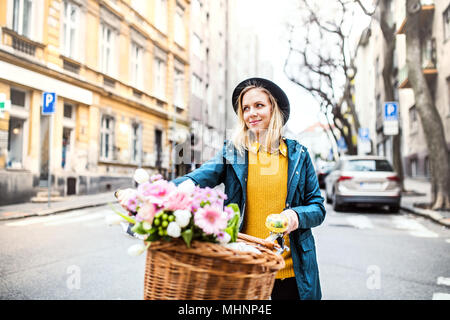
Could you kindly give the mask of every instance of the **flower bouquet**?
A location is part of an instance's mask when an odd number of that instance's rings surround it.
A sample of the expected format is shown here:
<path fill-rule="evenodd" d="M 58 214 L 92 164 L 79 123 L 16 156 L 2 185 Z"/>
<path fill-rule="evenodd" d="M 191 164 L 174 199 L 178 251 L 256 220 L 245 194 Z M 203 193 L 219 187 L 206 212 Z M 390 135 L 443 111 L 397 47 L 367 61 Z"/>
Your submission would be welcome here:
<path fill-rule="evenodd" d="M 120 217 L 132 225 L 131 232 L 145 242 L 131 247 L 128 252 L 134 256 L 147 251 L 144 285 L 144 299 L 269 299 L 273 286 L 276 272 L 285 265 L 282 257 L 249 236 L 238 234 L 240 214 L 237 204 L 223 205 L 228 196 L 218 189 L 198 187 L 189 179 L 178 186 L 163 179 L 161 175 L 149 176 L 142 168 L 135 171 L 134 179 L 138 184 L 136 189 L 117 190 L 116 196 L 121 206 L 127 210 L 129 215 L 113 209 Z"/>
<path fill-rule="evenodd" d="M 224 207 L 224 202 L 227 198 L 226 194 L 217 189 L 196 187 L 190 180 L 177 186 L 173 183 L 162 179 L 162 175 L 155 175 L 151 177 L 142 169 L 137 169 L 134 176 L 138 185 L 137 189 L 127 189 L 117 191 L 116 195 L 121 205 L 133 214 L 128 216 L 116 210 L 117 214 L 134 226 L 130 230 L 148 243 L 146 248 L 150 247 L 150 243 L 158 240 L 169 241 L 175 238 L 181 238 L 189 249 L 193 240 L 205 241 L 215 243 L 226 244 L 237 240 L 239 217 L 239 208 L 235 203 Z M 143 248 L 138 245 L 131 248 L 129 253 L 143 252 Z"/>

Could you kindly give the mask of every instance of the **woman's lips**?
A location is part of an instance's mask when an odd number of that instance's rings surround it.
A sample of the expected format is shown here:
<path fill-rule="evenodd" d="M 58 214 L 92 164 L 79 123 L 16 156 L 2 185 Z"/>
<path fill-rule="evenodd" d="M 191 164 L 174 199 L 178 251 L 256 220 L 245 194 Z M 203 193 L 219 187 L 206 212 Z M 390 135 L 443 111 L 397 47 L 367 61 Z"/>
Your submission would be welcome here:
<path fill-rule="evenodd" d="M 254 125 L 260 122 L 262 120 L 258 120 L 256 121 L 252 121 L 251 120 L 250 125 Z"/>

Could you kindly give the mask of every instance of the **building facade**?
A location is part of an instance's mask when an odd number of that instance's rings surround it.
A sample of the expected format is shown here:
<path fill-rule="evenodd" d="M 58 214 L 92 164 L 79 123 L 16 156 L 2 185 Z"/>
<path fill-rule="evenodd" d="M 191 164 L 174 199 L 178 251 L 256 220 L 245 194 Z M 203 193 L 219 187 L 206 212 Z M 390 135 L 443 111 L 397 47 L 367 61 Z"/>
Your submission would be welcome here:
<path fill-rule="evenodd" d="M 52 189 L 63 195 L 101 192 L 132 185 L 132 172 L 140 166 L 152 173 L 160 172 L 167 177 L 175 167 L 172 152 L 173 146 L 189 137 L 190 19 L 190 0 L 100 0 L 0 0 L 0 104 L 6 106 L 0 115 L 0 204 L 26 201 L 36 194 L 40 187 L 46 187 L 50 165 Z M 57 96 L 55 112 L 52 116 L 41 115 L 43 92 L 54 92 Z"/>
<path fill-rule="evenodd" d="M 394 56 L 394 96 L 399 105 L 399 124 L 401 139 L 401 151 L 405 176 L 428 179 L 430 176 L 428 152 L 424 134 L 415 105 L 414 93 L 408 81 L 408 72 L 406 64 L 406 45 L 404 31 L 407 22 L 405 12 L 406 0 L 393 0 L 390 10 L 392 21 L 397 26 L 396 45 Z M 422 0 L 421 4 L 422 56 L 421 64 L 436 106 L 439 111 L 444 127 L 448 147 L 450 150 L 450 57 L 447 53 L 450 49 L 450 0 Z M 359 50 L 357 60 L 358 71 L 355 80 L 355 101 L 362 126 L 368 127 L 373 141 L 373 153 L 386 156 L 392 160 L 392 136 L 384 136 L 383 131 L 383 106 L 385 101 L 382 77 L 384 42 L 380 27 L 377 23 L 373 23 L 370 28 L 370 35 L 367 42 Z"/>
<path fill-rule="evenodd" d="M 450 57 L 448 53 L 450 49 L 450 0 L 422 0 L 420 15 L 422 38 L 422 68 L 428 84 L 435 105 L 439 112 L 444 128 L 447 145 L 447 149 L 450 150 Z M 397 0 L 396 3 L 397 47 L 399 66 L 398 82 L 399 86 L 399 97 L 402 126 L 403 140 L 404 141 L 402 150 L 405 172 L 407 176 L 427 179 L 430 177 L 429 158 L 426 141 L 420 119 L 416 109 L 414 95 L 408 80 L 408 71 L 406 65 L 406 45 L 404 31 L 405 26 L 408 22 L 405 13 L 405 0 Z"/>

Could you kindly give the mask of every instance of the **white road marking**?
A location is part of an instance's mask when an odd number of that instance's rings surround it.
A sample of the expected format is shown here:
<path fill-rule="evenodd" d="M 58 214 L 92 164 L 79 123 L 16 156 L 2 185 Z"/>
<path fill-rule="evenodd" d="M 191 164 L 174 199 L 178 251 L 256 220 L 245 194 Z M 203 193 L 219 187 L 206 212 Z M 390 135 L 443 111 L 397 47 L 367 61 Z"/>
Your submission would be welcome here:
<path fill-rule="evenodd" d="M 86 212 L 77 210 L 72 212 L 63 214 L 53 215 L 42 217 L 33 217 L 27 218 L 24 220 L 17 221 L 4 224 L 6 225 L 4 226 L 10 226 L 17 227 L 26 226 L 39 223 L 62 220 L 71 217 L 79 216 L 85 214 L 86 214 Z"/>
<path fill-rule="evenodd" d="M 432 299 L 433 300 L 450 300 L 450 294 L 444 293 L 434 293 Z"/>
<path fill-rule="evenodd" d="M 347 222 L 351 224 L 353 226 L 359 229 L 371 229 L 374 227 L 371 221 L 368 217 L 364 216 L 351 216 L 346 218 Z"/>
<path fill-rule="evenodd" d="M 448 239 L 444 240 L 448 243 L 450 243 L 450 239 Z"/>
<path fill-rule="evenodd" d="M 437 280 L 437 284 L 440 285 L 450 286 L 450 278 L 442 277 L 438 277 Z"/>
<path fill-rule="evenodd" d="M 438 234 L 429 230 L 417 221 L 413 219 L 400 216 L 392 218 L 393 223 L 396 228 L 409 231 L 407 232 L 413 236 L 420 237 L 434 238 L 438 237 Z"/>
<path fill-rule="evenodd" d="M 82 222 L 90 220 L 93 220 L 105 217 L 104 213 L 89 213 L 85 215 L 80 217 L 51 222 L 44 223 L 45 226 L 55 226 L 73 223 Z"/>

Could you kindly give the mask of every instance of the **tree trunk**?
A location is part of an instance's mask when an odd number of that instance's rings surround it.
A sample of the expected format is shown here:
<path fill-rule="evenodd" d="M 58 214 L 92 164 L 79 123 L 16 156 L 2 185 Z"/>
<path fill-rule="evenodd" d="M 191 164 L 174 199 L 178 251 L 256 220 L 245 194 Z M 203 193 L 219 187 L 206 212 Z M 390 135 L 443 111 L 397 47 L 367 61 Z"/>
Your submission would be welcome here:
<path fill-rule="evenodd" d="M 432 178 L 433 192 L 434 190 L 432 209 L 450 209 L 450 203 L 449 191 L 450 187 L 450 175 L 449 158 L 442 120 L 431 96 L 428 85 L 422 70 L 421 55 L 421 44 L 419 18 L 421 7 L 420 0 L 407 0 L 406 5 L 407 20 L 408 22 L 405 32 L 406 38 L 406 61 L 408 69 L 408 78 L 414 92 L 415 101 L 417 110 L 420 117 L 428 149 Z"/>
<path fill-rule="evenodd" d="M 395 25 L 389 25 L 389 10 L 392 0 L 383 0 L 379 2 L 380 18 L 380 27 L 385 41 L 383 53 L 384 58 L 382 76 L 383 76 L 384 92 L 385 101 L 394 101 L 394 90 L 392 78 L 393 72 L 393 64 L 395 48 L 395 32 L 396 28 Z M 393 166 L 397 173 L 400 183 L 402 192 L 404 189 L 404 174 L 401 153 L 401 133 L 399 130 L 399 134 L 393 136 Z"/>

